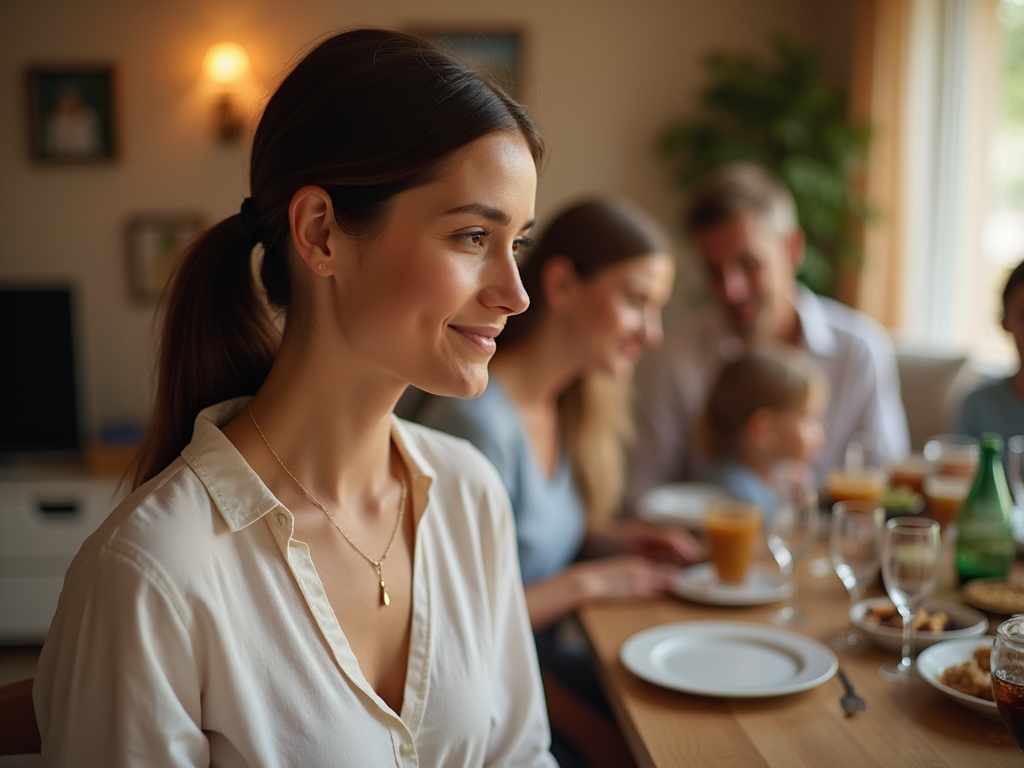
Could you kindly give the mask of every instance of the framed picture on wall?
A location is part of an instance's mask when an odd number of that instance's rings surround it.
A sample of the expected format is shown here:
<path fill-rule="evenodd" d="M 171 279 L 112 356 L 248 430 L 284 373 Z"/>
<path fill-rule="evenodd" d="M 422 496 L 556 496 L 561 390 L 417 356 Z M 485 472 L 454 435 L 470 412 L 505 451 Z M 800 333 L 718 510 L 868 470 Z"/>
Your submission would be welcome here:
<path fill-rule="evenodd" d="M 436 30 L 426 31 L 419 30 L 419 34 L 453 55 L 469 67 L 487 76 L 498 84 L 510 95 L 518 99 L 522 97 L 519 91 L 522 74 L 522 33 L 514 30 L 478 31 L 464 30 L 440 31 Z"/>
<path fill-rule="evenodd" d="M 109 161 L 116 158 L 118 152 L 117 139 L 116 71 L 113 65 L 32 67 L 27 70 L 28 122 L 30 156 L 37 162 L 52 163 L 83 163 Z"/>
<path fill-rule="evenodd" d="M 130 294 L 136 300 L 143 303 L 155 302 L 162 294 L 177 260 L 205 226 L 205 218 L 201 213 L 142 214 L 132 217 L 127 224 L 126 231 L 128 262 L 128 279 Z"/>

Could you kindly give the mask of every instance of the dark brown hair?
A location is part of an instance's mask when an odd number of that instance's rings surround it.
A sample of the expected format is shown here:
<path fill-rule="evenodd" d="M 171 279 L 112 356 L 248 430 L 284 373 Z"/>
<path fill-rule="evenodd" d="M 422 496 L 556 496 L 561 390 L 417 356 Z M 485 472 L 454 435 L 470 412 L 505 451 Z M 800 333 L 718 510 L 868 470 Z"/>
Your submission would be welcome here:
<path fill-rule="evenodd" d="M 598 198 L 579 202 L 560 213 L 540 235 L 536 245 L 527 255 L 521 273 L 523 285 L 531 299 L 531 305 L 524 313 L 509 317 L 498 342 L 500 349 L 513 346 L 540 324 L 547 313 L 547 303 L 541 286 L 544 267 L 553 257 L 562 256 L 570 261 L 578 275 L 585 280 L 593 278 L 606 268 L 634 258 L 657 253 L 671 255 L 671 247 L 661 228 L 641 210 L 623 200 Z M 558 418 L 576 481 L 588 513 L 593 520 L 607 519 L 617 510 L 624 484 L 625 446 L 633 432 L 629 403 L 630 383 L 614 379 L 610 374 L 590 372 L 580 377 L 558 399 Z"/>
<path fill-rule="evenodd" d="M 1010 273 L 1005 284 L 1002 294 L 1002 313 L 1004 317 L 1007 311 L 1009 298 L 1014 289 L 1019 285 L 1024 284 L 1024 261 L 1021 261 Z"/>
<path fill-rule="evenodd" d="M 744 213 L 754 213 L 778 235 L 789 235 L 797 225 L 795 204 L 791 193 L 782 181 L 760 166 L 750 163 L 737 162 L 725 165 L 713 171 L 701 180 L 692 191 L 685 215 L 686 228 L 691 235 L 716 226 Z"/>
<path fill-rule="evenodd" d="M 338 225 L 353 237 L 370 237 L 384 225 L 395 195 L 440 178 L 452 152 L 490 133 L 505 131 L 521 134 L 538 164 L 544 151 L 538 131 L 526 111 L 499 88 L 427 42 L 387 30 L 361 29 L 334 35 L 314 47 L 285 78 L 267 104 L 254 136 L 250 169 L 251 197 L 239 213 L 219 222 L 200 237 L 179 265 L 167 301 L 160 348 L 155 409 L 135 465 L 134 482 L 136 487 L 156 474 L 177 456 L 190 439 L 194 419 L 202 408 L 232 397 L 255 393 L 269 372 L 280 338 L 269 307 L 286 311 L 296 300 L 289 269 L 290 231 L 287 211 L 293 194 L 304 185 L 320 185 L 331 195 Z M 257 286 L 252 267 L 253 245 L 259 241 L 264 249 L 258 275 L 267 301 Z"/>

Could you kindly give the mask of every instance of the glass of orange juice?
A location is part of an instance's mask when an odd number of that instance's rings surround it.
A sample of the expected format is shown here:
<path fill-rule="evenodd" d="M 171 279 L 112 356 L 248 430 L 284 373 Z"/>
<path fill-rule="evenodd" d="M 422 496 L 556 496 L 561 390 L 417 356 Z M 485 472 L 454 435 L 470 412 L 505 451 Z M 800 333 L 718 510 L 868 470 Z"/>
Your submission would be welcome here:
<path fill-rule="evenodd" d="M 891 488 L 903 486 L 908 487 L 917 493 L 922 493 L 924 480 L 934 471 L 934 464 L 921 454 L 912 454 L 894 463 L 890 481 Z"/>
<path fill-rule="evenodd" d="M 851 469 L 843 467 L 831 470 L 826 475 L 826 490 L 832 503 L 847 501 L 879 501 L 885 493 L 886 487 L 886 475 L 882 470 L 869 468 Z"/>
<path fill-rule="evenodd" d="M 937 466 L 938 473 L 942 475 L 973 478 L 977 464 L 979 452 L 978 441 L 973 437 L 955 434 L 945 434 L 935 436 L 927 441 L 924 447 L 924 454 L 926 458 Z"/>
<path fill-rule="evenodd" d="M 941 529 L 945 530 L 956 517 L 960 507 L 969 492 L 972 481 L 970 477 L 958 476 L 934 475 L 925 479 L 923 486 L 923 491 L 926 501 L 925 515 L 940 524 Z"/>
<path fill-rule="evenodd" d="M 709 504 L 705 517 L 705 531 L 710 555 L 719 581 L 737 584 L 743 582 L 754 552 L 755 544 L 762 530 L 762 509 L 757 505 L 733 499 L 718 499 Z"/>

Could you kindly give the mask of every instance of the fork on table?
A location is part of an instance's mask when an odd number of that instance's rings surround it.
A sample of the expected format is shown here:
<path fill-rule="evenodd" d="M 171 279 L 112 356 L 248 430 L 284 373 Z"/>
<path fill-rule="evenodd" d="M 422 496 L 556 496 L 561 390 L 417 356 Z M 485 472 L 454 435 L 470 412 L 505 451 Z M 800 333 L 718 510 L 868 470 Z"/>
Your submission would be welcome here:
<path fill-rule="evenodd" d="M 858 712 L 866 710 L 866 704 L 863 698 L 856 694 L 851 684 L 843 671 L 839 669 L 838 673 L 845 688 L 846 692 L 841 699 L 841 704 L 848 717 Z"/>

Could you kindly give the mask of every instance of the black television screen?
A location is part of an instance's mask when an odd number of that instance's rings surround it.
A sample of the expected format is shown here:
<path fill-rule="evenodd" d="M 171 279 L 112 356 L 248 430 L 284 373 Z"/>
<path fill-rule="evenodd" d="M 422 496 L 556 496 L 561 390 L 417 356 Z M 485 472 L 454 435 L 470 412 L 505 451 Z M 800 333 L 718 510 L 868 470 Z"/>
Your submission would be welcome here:
<path fill-rule="evenodd" d="M 26 288 L 2 286 L 0 290 L 0 427 L 0 454 L 13 454 L 79 450 L 79 441 L 72 293 L 69 288 Z"/>

